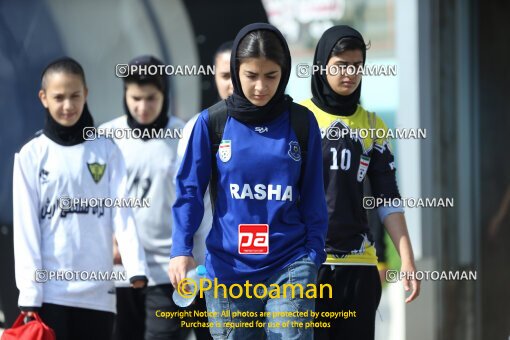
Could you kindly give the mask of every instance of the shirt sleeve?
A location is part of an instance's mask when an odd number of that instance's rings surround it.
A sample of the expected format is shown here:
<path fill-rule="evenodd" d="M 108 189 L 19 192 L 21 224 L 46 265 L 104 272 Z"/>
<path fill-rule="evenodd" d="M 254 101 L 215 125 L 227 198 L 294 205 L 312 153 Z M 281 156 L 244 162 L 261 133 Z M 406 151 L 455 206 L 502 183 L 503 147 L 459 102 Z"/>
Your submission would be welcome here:
<path fill-rule="evenodd" d="M 395 198 L 400 198 L 400 194 L 398 188 L 396 180 L 396 169 L 393 155 L 390 148 L 389 142 L 386 138 L 376 139 L 372 152 L 370 164 L 368 170 L 368 175 L 374 198 L 386 198 L 390 199 Z M 377 118 L 377 129 L 383 129 L 387 132 L 387 127 L 381 119 Z M 387 217 L 383 213 L 383 217 Z"/>
<path fill-rule="evenodd" d="M 38 213 L 40 209 L 39 204 L 40 201 L 37 186 L 37 167 L 27 154 L 15 154 L 13 178 L 13 211 L 14 233 L 15 273 L 16 283 L 17 287 L 20 291 L 18 302 L 19 306 L 30 307 L 41 307 L 43 299 L 43 290 L 42 283 L 36 282 L 36 271 L 42 271 L 40 277 L 44 277 L 43 272 L 41 254 L 41 232 Z"/>
<path fill-rule="evenodd" d="M 135 222 L 132 209 L 128 207 L 112 207 L 112 220 L 115 236 L 117 240 L 119 249 L 128 277 L 132 278 L 136 277 L 141 279 L 146 276 L 147 268 L 144 249 L 140 243 L 136 228 Z M 117 146 L 112 143 L 112 150 L 109 163 L 110 167 L 109 178 L 111 198 L 127 198 L 127 176 L 125 164 L 121 153 Z"/>
<path fill-rule="evenodd" d="M 300 191 L 300 211 L 307 230 L 306 243 L 306 247 L 309 251 L 309 255 L 318 267 L 326 260 L 325 241 L 328 225 L 328 215 L 325 197 L 323 175 L 321 136 L 317 121 L 311 112 L 309 112 L 309 129 L 308 148 L 306 156 L 305 166 Z"/>
<path fill-rule="evenodd" d="M 177 197 L 172 210 L 174 223 L 172 231 L 172 240 L 171 257 L 182 256 L 192 256 L 193 242 L 193 237 L 201 223 L 204 213 L 204 196 L 211 174 L 211 151 L 209 135 L 207 125 L 208 116 L 207 111 L 204 111 L 197 120 L 193 128 L 187 147 L 183 156 L 181 165 L 176 178 L 176 193 Z"/>
<path fill-rule="evenodd" d="M 391 214 L 396 213 L 404 213 L 404 209 L 402 207 L 398 206 L 379 206 L 377 209 L 377 213 L 379 217 L 380 222 L 384 224 L 384 222 L 385 218 Z"/>

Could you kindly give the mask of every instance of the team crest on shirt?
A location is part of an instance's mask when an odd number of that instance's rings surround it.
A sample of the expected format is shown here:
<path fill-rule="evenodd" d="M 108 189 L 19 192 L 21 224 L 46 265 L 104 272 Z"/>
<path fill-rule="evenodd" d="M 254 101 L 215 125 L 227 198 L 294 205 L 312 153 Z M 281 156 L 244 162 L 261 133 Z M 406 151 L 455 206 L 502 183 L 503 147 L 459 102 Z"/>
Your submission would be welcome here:
<path fill-rule="evenodd" d="M 222 140 L 219 146 L 219 151 L 218 149 L 219 155 L 219 157 L 222 162 L 228 162 L 231 158 L 231 140 Z"/>
<path fill-rule="evenodd" d="M 97 163 L 87 163 L 88 169 L 95 183 L 99 183 L 104 174 L 106 166 L 106 164 L 100 164 L 96 162 Z"/>
<path fill-rule="evenodd" d="M 299 143 L 295 141 L 292 141 L 288 143 L 290 147 L 288 153 L 288 154 L 293 160 L 297 161 L 297 162 L 301 160 L 301 153 Z"/>

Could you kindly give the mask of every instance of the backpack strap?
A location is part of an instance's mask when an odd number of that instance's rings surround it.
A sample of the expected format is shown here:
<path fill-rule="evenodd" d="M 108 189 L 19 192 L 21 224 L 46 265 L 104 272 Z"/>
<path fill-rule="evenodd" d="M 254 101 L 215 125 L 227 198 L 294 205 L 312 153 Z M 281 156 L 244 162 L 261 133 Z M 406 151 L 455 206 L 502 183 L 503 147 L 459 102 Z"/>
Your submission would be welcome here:
<path fill-rule="evenodd" d="M 220 143 L 221 143 L 227 118 L 227 107 L 226 102 L 223 100 L 208 108 L 208 130 L 211 148 L 211 176 L 209 185 L 209 189 L 211 201 L 211 205 L 213 210 L 217 195 L 217 191 L 218 171 L 216 161 L 216 155 L 218 151 Z"/>
<path fill-rule="evenodd" d="M 304 174 L 307 156 L 307 151 L 309 131 L 308 109 L 301 105 L 292 102 L 290 113 L 290 123 L 293 130 L 296 135 L 300 147 L 301 157 L 301 168 L 300 175 L 298 183 L 300 188 L 302 183 Z"/>

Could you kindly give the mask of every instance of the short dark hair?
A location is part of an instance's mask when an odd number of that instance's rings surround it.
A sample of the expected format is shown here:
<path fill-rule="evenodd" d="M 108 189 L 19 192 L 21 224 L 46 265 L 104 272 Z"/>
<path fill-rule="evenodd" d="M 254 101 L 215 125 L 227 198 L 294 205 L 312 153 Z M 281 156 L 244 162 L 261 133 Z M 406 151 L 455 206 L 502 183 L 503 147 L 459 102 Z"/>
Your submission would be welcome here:
<path fill-rule="evenodd" d="M 286 68 L 287 63 L 282 41 L 278 37 L 276 34 L 268 30 L 257 30 L 251 32 L 244 37 L 239 44 L 236 56 L 240 63 L 244 58 L 260 58 L 260 57 L 268 59 L 278 64 L 282 69 L 282 70 Z"/>
<path fill-rule="evenodd" d="M 233 41 L 226 41 L 219 46 L 215 52 L 212 59 L 212 65 L 214 65 L 216 64 L 216 60 L 219 55 L 223 53 L 228 53 L 230 54 L 233 48 Z"/>
<path fill-rule="evenodd" d="M 60 72 L 77 75 L 81 78 L 85 87 L 86 87 L 86 81 L 84 71 L 81 65 L 77 61 L 73 59 L 68 57 L 64 57 L 56 60 L 52 62 L 43 70 L 41 78 L 41 87 L 43 90 L 46 89 L 47 83 L 47 76 L 50 74 Z"/>
<path fill-rule="evenodd" d="M 367 44 L 363 41 L 355 37 L 345 37 L 339 40 L 338 40 L 336 44 L 334 45 L 330 54 L 330 58 L 344 52 L 348 50 L 361 50 L 363 55 L 363 62 L 365 62 L 366 56 L 366 52 L 370 47 L 370 42 Z"/>
<path fill-rule="evenodd" d="M 163 74 L 153 74 L 153 75 L 142 72 L 139 69 L 138 72 L 130 73 L 127 77 L 123 78 L 125 87 L 130 84 L 136 84 L 141 86 L 146 85 L 153 85 L 160 91 L 165 94 L 167 90 L 168 84 L 167 76 Z M 139 56 L 133 59 L 129 62 L 129 65 L 143 65 L 147 66 L 158 65 L 165 65 L 162 61 L 155 57 L 151 55 L 142 55 L 144 56 Z"/>
<path fill-rule="evenodd" d="M 141 86 L 146 85 L 154 85 L 157 89 L 163 93 L 165 93 L 166 89 L 166 86 L 165 81 L 162 76 L 158 75 L 153 76 L 149 76 L 134 74 L 132 74 L 127 77 L 124 78 L 124 82 L 125 86 L 129 85 L 130 84 L 136 84 Z"/>
<path fill-rule="evenodd" d="M 233 48 L 233 41 L 227 41 L 223 43 L 217 48 L 217 49 L 214 55 L 214 60 L 220 54 L 228 52 L 231 52 Z"/>

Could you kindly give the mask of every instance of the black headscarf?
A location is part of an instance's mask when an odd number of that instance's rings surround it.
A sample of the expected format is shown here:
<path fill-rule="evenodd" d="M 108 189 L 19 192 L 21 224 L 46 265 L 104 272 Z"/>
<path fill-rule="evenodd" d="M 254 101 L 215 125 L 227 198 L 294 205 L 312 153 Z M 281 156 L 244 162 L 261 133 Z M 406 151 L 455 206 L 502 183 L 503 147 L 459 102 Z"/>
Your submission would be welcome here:
<path fill-rule="evenodd" d="M 238 33 L 234 41 L 231 56 L 230 65 L 232 81 L 234 90 L 232 95 L 226 99 L 227 109 L 229 115 L 244 123 L 251 124 L 258 124 L 270 122 L 287 110 L 292 102 L 292 98 L 285 94 L 285 89 L 289 80 L 291 69 L 291 58 L 289 49 L 285 39 L 279 30 L 275 27 L 269 24 L 263 23 L 255 23 L 246 26 Z M 240 62 L 237 57 L 237 50 L 242 39 L 251 32 L 258 30 L 267 30 L 272 32 L 280 39 L 285 56 L 286 63 L 282 69 L 281 79 L 276 92 L 269 102 L 265 105 L 260 107 L 253 104 L 247 99 L 242 90 L 239 75 L 239 68 Z"/>
<path fill-rule="evenodd" d="M 327 79 L 327 75 L 320 72 L 315 72 L 312 77 L 312 92 L 313 96 L 312 101 L 321 109 L 332 114 L 346 116 L 352 115 L 356 111 L 359 101 L 361 93 L 361 82 L 353 93 L 347 96 L 343 96 L 336 93 L 329 85 Z M 325 69 L 330 57 L 333 48 L 338 41 L 343 38 L 350 37 L 358 39 L 364 43 L 362 35 L 356 30 L 346 25 L 338 25 L 330 28 L 324 32 L 317 45 L 314 57 L 313 65 L 318 65 L 320 69 Z M 363 65 L 365 62 L 366 54 L 363 50 Z"/>
<path fill-rule="evenodd" d="M 79 144 L 85 141 L 83 134 L 83 129 L 86 127 L 93 127 L 94 125 L 93 119 L 88 108 L 87 103 L 84 104 L 83 110 L 79 119 L 73 126 L 67 127 L 60 124 L 52 117 L 48 109 L 46 109 L 45 126 L 44 124 L 43 132 L 47 137 L 56 143 L 65 146 L 71 146 Z M 68 57 L 64 57 L 56 60 L 47 65 L 43 71 L 41 77 L 42 78 L 48 70 L 56 64 L 62 62 L 69 62 L 75 64 L 81 71 L 84 74 L 82 66 L 74 59 Z"/>
<path fill-rule="evenodd" d="M 56 143 L 65 146 L 71 146 L 79 144 L 85 141 L 83 134 L 83 129 L 86 127 L 93 127 L 94 125 L 93 119 L 89 111 L 86 102 L 85 104 L 82 113 L 78 121 L 73 126 L 67 127 L 62 125 L 55 121 L 47 109 L 46 110 L 46 117 L 43 132 L 47 137 Z"/>
<path fill-rule="evenodd" d="M 129 74 L 124 80 L 124 84 L 132 83 L 136 83 L 141 85 L 152 84 L 158 88 L 163 93 L 163 103 L 161 111 L 153 123 L 149 124 L 141 124 L 136 121 L 131 114 L 128 108 L 126 100 L 126 88 L 124 92 L 124 109 L 127 119 L 128 126 L 132 129 L 136 128 L 141 130 L 145 140 L 151 137 L 150 133 L 144 133 L 144 131 L 152 129 L 158 130 L 166 128 L 169 119 L 168 114 L 169 101 L 168 86 L 168 77 L 164 74 L 157 73 L 154 76 L 147 73 L 137 74 Z M 129 65 L 146 65 L 147 67 L 151 65 L 166 65 L 154 56 L 144 55 L 135 58 L 129 62 Z"/>

